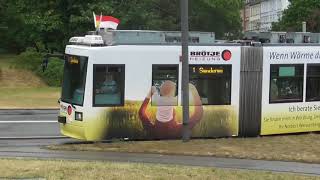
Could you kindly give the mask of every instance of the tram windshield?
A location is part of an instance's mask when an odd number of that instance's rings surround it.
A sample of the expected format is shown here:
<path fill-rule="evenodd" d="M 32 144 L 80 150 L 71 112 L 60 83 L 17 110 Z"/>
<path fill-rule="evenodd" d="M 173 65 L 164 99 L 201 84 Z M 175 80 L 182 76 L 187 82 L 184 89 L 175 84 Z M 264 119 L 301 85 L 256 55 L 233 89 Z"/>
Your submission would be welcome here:
<path fill-rule="evenodd" d="M 68 103 L 77 105 L 82 106 L 84 97 L 86 78 L 88 58 L 89 57 L 79 56 L 67 55 L 66 58 L 64 68 L 63 82 L 62 89 L 62 95 L 61 100 Z"/>

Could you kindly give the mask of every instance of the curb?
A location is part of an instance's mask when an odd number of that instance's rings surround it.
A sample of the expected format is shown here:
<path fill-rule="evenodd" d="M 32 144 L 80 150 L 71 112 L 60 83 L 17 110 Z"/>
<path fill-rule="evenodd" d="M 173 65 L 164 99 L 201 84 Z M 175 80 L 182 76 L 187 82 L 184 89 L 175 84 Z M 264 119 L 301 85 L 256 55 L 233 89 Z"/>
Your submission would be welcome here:
<path fill-rule="evenodd" d="M 59 110 L 59 108 L 45 108 L 41 109 L 43 108 L 39 109 L 41 108 L 36 109 L 32 109 L 24 108 L 26 109 L 22 108 L 0 108 L 0 111 L 30 111 L 28 110 L 32 111 L 32 110 L 36 111 L 39 110 L 37 111 L 46 110 Z"/>
<path fill-rule="evenodd" d="M 0 137 L 0 140 L 26 140 L 41 139 L 67 139 L 70 137 L 62 136 L 26 136 L 22 137 Z"/>
<path fill-rule="evenodd" d="M 27 115 L 44 114 L 57 114 L 59 111 L 59 109 L 0 109 L 0 115 Z"/>

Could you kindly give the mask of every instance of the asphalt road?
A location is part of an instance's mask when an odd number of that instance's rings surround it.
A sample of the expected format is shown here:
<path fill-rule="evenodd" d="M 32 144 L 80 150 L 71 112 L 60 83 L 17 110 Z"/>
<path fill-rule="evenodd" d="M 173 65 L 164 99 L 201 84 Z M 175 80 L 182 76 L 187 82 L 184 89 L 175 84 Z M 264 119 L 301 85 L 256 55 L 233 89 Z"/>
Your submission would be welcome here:
<path fill-rule="evenodd" d="M 320 176 L 320 164 L 313 164 L 289 162 L 254 160 L 209 157 L 185 156 L 152 154 L 128 153 L 106 152 L 85 152 L 63 151 L 53 151 L 43 148 L 44 146 L 52 144 L 85 143 L 80 141 L 63 137 L 60 136 L 58 124 L 56 121 L 58 110 L 34 110 L 30 111 L 24 110 L 0 110 L 0 157 L 23 157 L 49 159 L 74 159 L 78 160 L 109 161 L 127 162 L 150 163 L 173 164 L 195 166 L 202 166 L 222 168 L 244 169 L 251 170 L 260 170 L 278 172 L 286 172 L 313 175 Z"/>
<path fill-rule="evenodd" d="M 224 158 L 189 156 L 170 155 L 152 154 L 130 153 L 106 152 L 71 151 L 51 151 L 41 147 L 51 144 L 82 143 L 79 141 L 66 138 L 68 139 L 45 139 L 23 140 L 0 140 L 0 157 L 23 157 L 28 158 L 51 159 L 87 160 L 90 161 L 108 161 L 125 162 L 148 163 L 180 165 L 195 166 L 238 169 L 270 171 L 275 172 L 285 172 L 303 174 L 314 176 L 320 176 L 320 164 L 312 164 L 292 162 L 269 161 L 225 158 Z"/>
<path fill-rule="evenodd" d="M 59 129 L 59 125 L 57 121 L 58 110 L 0 110 L 0 138 L 21 138 L 40 137 L 44 138 L 45 137 L 54 137 L 61 136 Z"/>

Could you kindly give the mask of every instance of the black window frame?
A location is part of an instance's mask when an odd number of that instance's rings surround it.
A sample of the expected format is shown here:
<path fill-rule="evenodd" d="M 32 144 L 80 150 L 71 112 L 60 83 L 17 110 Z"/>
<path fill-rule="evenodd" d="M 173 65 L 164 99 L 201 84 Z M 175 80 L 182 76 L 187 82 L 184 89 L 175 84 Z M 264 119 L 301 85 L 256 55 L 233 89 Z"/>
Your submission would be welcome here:
<path fill-rule="evenodd" d="M 167 68 L 167 67 L 172 68 L 176 68 L 176 78 L 177 76 L 176 81 L 177 81 L 176 84 L 176 91 L 177 103 L 176 101 L 175 105 L 170 105 L 173 106 L 178 106 L 179 89 L 179 64 L 152 64 L 152 75 L 151 84 L 150 88 L 151 87 L 153 86 L 154 78 L 154 67 Z M 162 106 L 160 105 L 154 105 L 152 102 L 152 96 L 151 99 L 151 106 Z M 156 79 L 159 80 L 167 80 L 165 79 Z"/>
<path fill-rule="evenodd" d="M 304 64 L 300 63 L 297 63 L 293 64 L 270 64 L 270 71 L 269 80 L 269 104 L 273 104 L 288 103 L 296 103 L 303 102 L 304 100 L 303 96 L 304 94 Z M 301 66 L 302 68 L 302 74 L 300 78 L 300 76 L 290 77 L 296 79 L 301 78 L 302 82 L 301 83 L 302 92 L 301 90 L 301 100 L 291 99 L 285 99 L 271 100 L 271 90 L 272 72 L 272 66 L 277 67 L 278 69 L 278 73 L 279 75 L 279 69 L 281 66 L 284 67 L 296 67 Z M 278 75 L 277 78 L 289 78 L 287 77 L 281 77 Z M 296 73 L 296 70 L 295 71 Z"/>
<path fill-rule="evenodd" d="M 119 107 L 124 106 L 125 102 L 125 64 L 93 64 L 93 86 L 92 93 L 93 91 L 92 101 L 92 106 L 95 107 Z M 101 67 L 120 67 L 123 71 L 123 78 L 121 86 L 123 87 L 122 91 L 121 92 L 120 104 L 96 104 L 95 101 L 96 91 L 95 93 L 96 85 L 96 68 L 100 66 Z"/>
<path fill-rule="evenodd" d="M 309 96 L 308 92 L 309 86 L 309 78 L 311 78 L 318 77 L 320 80 L 320 72 L 319 75 L 314 75 L 310 77 L 309 74 L 309 68 L 313 66 L 315 66 L 319 67 L 320 70 L 320 63 L 316 63 L 314 64 L 307 64 L 306 71 L 306 102 L 315 102 L 320 101 L 320 92 L 319 95 L 319 99 L 311 100 L 309 100 L 313 98 L 309 98 L 308 100 L 308 94 Z"/>
<path fill-rule="evenodd" d="M 223 66 L 230 68 L 230 74 L 219 75 L 221 76 L 219 77 L 230 78 L 230 82 L 229 95 L 229 101 L 227 103 L 221 104 L 202 104 L 202 106 L 216 106 L 231 105 L 232 103 L 232 76 L 233 72 L 232 71 L 233 65 L 231 64 L 189 64 L 189 82 L 193 81 L 191 80 L 211 79 L 209 78 L 204 78 L 205 76 L 194 78 L 193 79 L 191 70 L 192 71 L 194 67 L 219 67 L 220 66 L 225 67 Z M 188 106 L 196 106 L 198 105 L 191 104 Z M 217 76 L 213 78 L 212 79 L 218 78 Z M 200 96 L 199 94 L 200 98 L 203 98 Z"/>

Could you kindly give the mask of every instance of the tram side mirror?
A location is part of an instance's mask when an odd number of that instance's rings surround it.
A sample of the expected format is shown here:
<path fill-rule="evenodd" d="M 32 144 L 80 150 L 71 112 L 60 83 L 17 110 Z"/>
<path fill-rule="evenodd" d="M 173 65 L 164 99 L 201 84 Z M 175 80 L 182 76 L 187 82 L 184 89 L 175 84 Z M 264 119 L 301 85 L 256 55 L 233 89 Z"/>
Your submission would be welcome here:
<path fill-rule="evenodd" d="M 46 55 L 43 60 L 42 63 L 42 69 L 43 73 L 47 68 L 48 64 L 48 56 Z"/>

